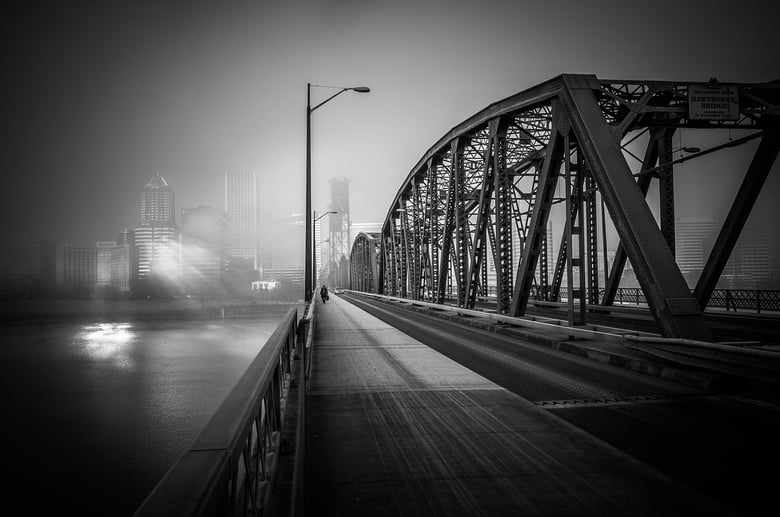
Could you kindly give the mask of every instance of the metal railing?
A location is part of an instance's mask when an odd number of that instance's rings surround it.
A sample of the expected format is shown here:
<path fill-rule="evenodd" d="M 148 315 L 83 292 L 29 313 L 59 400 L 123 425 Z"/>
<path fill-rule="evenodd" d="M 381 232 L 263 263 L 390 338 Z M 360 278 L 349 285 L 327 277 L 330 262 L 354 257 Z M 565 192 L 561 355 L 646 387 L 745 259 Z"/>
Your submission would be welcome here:
<path fill-rule="evenodd" d="M 741 310 L 754 311 L 760 313 L 763 311 L 780 311 L 780 291 L 774 290 L 755 290 L 741 289 L 721 290 L 715 289 L 711 295 L 708 307 L 712 307 L 725 308 L 727 311 L 732 310 L 736 312 L 739 308 Z"/>
<path fill-rule="evenodd" d="M 169 470 L 148 496 L 136 512 L 135 517 L 170 515 L 186 516 L 217 515 L 260 515 L 268 506 L 270 494 L 269 486 L 278 460 L 282 415 L 292 370 L 297 332 L 297 310 L 293 308 L 289 311 L 192 445 Z"/>
<path fill-rule="evenodd" d="M 307 305 L 304 315 L 301 319 L 298 328 L 298 334 L 300 369 L 298 391 L 298 415 L 296 433 L 297 437 L 293 471 L 292 491 L 287 515 L 298 517 L 305 514 L 305 469 L 306 405 L 306 388 L 311 368 L 311 355 L 313 351 L 313 343 L 316 318 L 316 308 L 319 291 L 319 287 L 313 294 L 311 302 Z"/>
<path fill-rule="evenodd" d="M 780 290 L 734 289 L 714 289 L 706 308 L 719 308 L 736 312 L 740 310 L 751 312 L 775 312 L 780 311 Z M 634 305 L 647 306 L 647 301 L 641 288 L 618 288 L 613 303 L 621 305 Z M 568 296 L 568 287 L 560 287 L 560 298 L 565 301 Z M 604 290 L 599 289 L 599 300 L 603 298 Z M 539 294 L 535 293 L 535 298 L 540 298 Z"/>

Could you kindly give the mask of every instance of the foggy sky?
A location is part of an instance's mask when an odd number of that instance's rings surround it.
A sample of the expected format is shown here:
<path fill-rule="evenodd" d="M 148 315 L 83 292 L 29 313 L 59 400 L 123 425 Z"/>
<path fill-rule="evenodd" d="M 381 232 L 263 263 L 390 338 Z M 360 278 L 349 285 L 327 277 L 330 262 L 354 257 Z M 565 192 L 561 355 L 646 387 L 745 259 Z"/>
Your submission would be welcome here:
<path fill-rule="evenodd" d="M 177 210 L 203 205 L 223 207 L 224 172 L 256 171 L 266 212 L 281 215 L 304 212 L 306 84 L 371 87 L 371 94 L 345 93 L 312 115 L 313 210 L 328 210 L 330 178 L 350 177 L 351 215 L 353 222 L 381 222 L 402 181 L 425 151 L 452 127 L 493 102 L 563 73 L 592 73 L 601 78 L 757 82 L 780 79 L 774 18 L 765 11 L 765 2 L 677 1 L 551 1 L 489 0 L 478 2 L 348 0 L 344 1 L 291 0 L 275 2 L 51 2 L 50 6 L 28 3 L 2 8 L 2 190 L 2 238 L 43 237 L 70 244 L 92 245 L 97 240 L 112 240 L 123 227 L 133 227 L 139 219 L 140 190 L 158 170 L 175 190 Z M 726 206 L 735 187 L 721 187 L 720 177 L 731 175 L 729 185 L 739 184 L 717 158 L 707 166 L 678 177 L 678 194 L 686 196 L 677 213 L 702 212 L 698 204 Z M 780 186 L 777 164 L 766 184 L 757 210 L 778 215 L 775 199 Z M 326 98 L 333 90 L 314 88 L 312 105 Z"/>

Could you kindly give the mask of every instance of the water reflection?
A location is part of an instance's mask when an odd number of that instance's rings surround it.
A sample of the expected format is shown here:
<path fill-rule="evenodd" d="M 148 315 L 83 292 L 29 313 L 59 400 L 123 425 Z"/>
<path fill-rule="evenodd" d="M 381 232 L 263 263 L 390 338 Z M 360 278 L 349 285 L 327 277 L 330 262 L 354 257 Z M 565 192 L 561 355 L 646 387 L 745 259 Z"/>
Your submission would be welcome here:
<path fill-rule="evenodd" d="M 114 366 L 124 369 L 134 369 L 134 363 L 132 356 L 132 347 L 137 338 L 131 323 L 98 323 L 84 326 L 78 337 L 77 347 L 92 359 L 102 362 L 111 362 Z"/>
<path fill-rule="evenodd" d="M 23 504 L 39 497 L 41 479 L 57 479 L 47 487 L 47 493 L 67 515 L 103 515 L 130 516 L 179 456 L 189 447 L 278 325 L 280 316 L 271 315 L 260 318 L 225 320 L 101 319 L 97 315 L 89 322 L 38 322 L 0 326 L 0 379 L 7 388 L 0 400 L 3 413 L 4 444 L 14 444 L 3 457 L 3 465 L 14 474 L 4 482 L 4 493 Z M 56 451 L 56 461 L 52 461 L 52 451 Z"/>

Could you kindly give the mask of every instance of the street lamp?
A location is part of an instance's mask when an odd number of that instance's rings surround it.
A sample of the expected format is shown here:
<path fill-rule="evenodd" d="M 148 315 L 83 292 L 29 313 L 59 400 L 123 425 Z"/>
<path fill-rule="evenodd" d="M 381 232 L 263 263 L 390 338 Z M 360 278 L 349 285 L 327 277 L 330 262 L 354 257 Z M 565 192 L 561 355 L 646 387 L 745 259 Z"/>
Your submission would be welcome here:
<path fill-rule="evenodd" d="M 315 279 L 315 283 L 316 283 L 319 273 L 317 267 L 317 261 L 316 252 L 315 250 L 314 257 L 314 263 L 313 268 Z M 317 244 L 317 248 L 319 248 L 322 244 L 327 243 L 331 240 L 328 238 L 321 241 Z"/>
<path fill-rule="evenodd" d="M 313 282 L 311 287 L 312 291 L 316 285 L 318 275 L 316 262 L 317 260 L 316 253 L 317 255 L 316 246 L 312 254 L 313 268 L 312 267 Z M 316 211 L 314 211 L 314 219 L 312 225 L 312 229 L 315 239 L 316 237 L 316 233 L 315 229 L 317 221 L 329 214 L 338 214 L 338 211 L 328 211 L 318 216 Z M 327 239 L 317 244 L 318 248 L 323 242 L 329 242 L 329 239 Z"/>
<path fill-rule="evenodd" d="M 339 87 L 337 92 L 313 107 L 311 107 L 311 87 L 322 87 L 319 85 L 313 85 L 307 82 L 307 98 L 306 117 L 307 127 L 306 150 L 306 180 L 305 184 L 306 196 L 306 232 L 305 255 L 305 302 L 311 302 L 313 291 L 312 280 L 313 250 L 311 192 L 311 114 L 317 109 L 337 96 L 347 91 L 354 91 L 360 93 L 366 93 L 371 92 L 369 88 L 364 86 L 350 87 Z"/>
<path fill-rule="evenodd" d="M 318 217 L 316 215 L 316 210 L 314 213 L 315 217 L 314 222 L 315 223 L 320 219 L 325 216 L 329 214 L 338 214 L 338 212 L 336 211 L 328 211 L 324 213 Z"/>

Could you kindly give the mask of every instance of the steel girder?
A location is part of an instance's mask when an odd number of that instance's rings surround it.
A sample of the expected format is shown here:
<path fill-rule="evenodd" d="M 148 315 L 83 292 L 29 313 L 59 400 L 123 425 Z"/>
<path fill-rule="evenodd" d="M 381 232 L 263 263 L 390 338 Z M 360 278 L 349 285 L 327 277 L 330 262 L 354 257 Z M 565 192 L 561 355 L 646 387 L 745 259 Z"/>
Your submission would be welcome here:
<path fill-rule="evenodd" d="M 580 141 L 580 146 L 602 192 L 610 214 L 654 316 L 664 335 L 711 340 L 711 334 L 704 321 L 701 308 L 692 296 L 671 252 L 651 212 L 613 135 L 610 131 L 596 98 L 594 88 L 599 89 L 597 82 L 585 77 L 565 77 L 566 87 L 562 92 L 561 98 L 567 106 L 573 129 Z"/>
<path fill-rule="evenodd" d="M 383 290 L 389 294 L 473 307 L 478 299 L 494 300 L 497 312 L 524 315 L 530 299 L 548 298 L 548 256 L 552 258 L 550 232 L 561 238 L 567 232 L 576 238 L 577 256 L 567 257 L 571 243 L 559 247 L 557 270 L 567 261 L 580 272 L 577 290 L 582 302 L 611 304 L 626 259 L 630 260 L 657 324 L 665 336 L 711 339 L 700 309 L 708 296 L 706 284 L 693 297 L 675 261 L 673 166 L 684 159 L 672 161 L 672 136 L 679 128 L 694 129 L 730 128 L 766 134 L 745 182 L 745 194 L 738 197 L 720 247 L 705 270 L 708 279 L 717 278 L 759 189 L 757 178 L 765 177 L 777 153 L 776 121 L 770 115 L 777 111 L 780 87 L 777 83 L 739 84 L 739 118 L 701 121 L 689 114 L 688 88 L 703 83 L 601 80 L 589 75 L 563 75 L 493 104 L 453 128 L 427 151 L 405 179 L 390 207 L 382 232 Z M 606 248 L 606 216 L 598 224 L 596 198 L 605 206 L 620 243 L 607 277 L 606 249 L 602 249 L 605 265 L 605 294 L 598 300 L 599 231 Z M 660 228 L 644 199 L 653 177 L 661 182 Z M 627 160 L 632 142 L 641 136 L 648 141 L 639 171 L 633 171 Z M 569 217 L 552 217 L 558 203 L 569 204 Z M 570 194 L 560 192 L 568 177 Z M 568 299 L 574 296 L 574 285 L 569 285 Z"/>
<path fill-rule="evenodd" d="M 618 244 L 613 261 L 612 268 L 608 269 L 605 263 L 605 272 L 609 271 L 608 277 L 605 282 L 605 291 L 602 302 L 603 305 L 612 305 L 625 265 L 627 259 L 626 250 L 621 240 Z M 663 137 L 666 131 L 666 127 L 659 129 L 651 129 L 649 140 L 642 163 L 641 172 L 651 169 L 658 159 L 659 153 L 659 139 Z M 643 196 L 647 195 L 651 183 L 652 177 L 650 174 L 641 174 L 637 179 L 637 184 Z"/>

